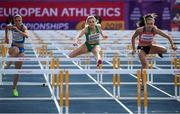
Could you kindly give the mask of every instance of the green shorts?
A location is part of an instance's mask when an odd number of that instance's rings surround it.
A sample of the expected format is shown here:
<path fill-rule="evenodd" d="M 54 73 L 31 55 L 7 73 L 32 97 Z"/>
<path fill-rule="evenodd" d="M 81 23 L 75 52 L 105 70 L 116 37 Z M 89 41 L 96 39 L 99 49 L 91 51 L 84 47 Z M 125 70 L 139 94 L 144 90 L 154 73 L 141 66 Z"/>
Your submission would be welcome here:
<path fill-rule="evenodd" d="M 94 44 L 90 44 L 87 42 L 85 42 L 85 44 L 88 50 L 88 52 L 91 52 L 94 47 L 100 44 L 98 43 Z"/>

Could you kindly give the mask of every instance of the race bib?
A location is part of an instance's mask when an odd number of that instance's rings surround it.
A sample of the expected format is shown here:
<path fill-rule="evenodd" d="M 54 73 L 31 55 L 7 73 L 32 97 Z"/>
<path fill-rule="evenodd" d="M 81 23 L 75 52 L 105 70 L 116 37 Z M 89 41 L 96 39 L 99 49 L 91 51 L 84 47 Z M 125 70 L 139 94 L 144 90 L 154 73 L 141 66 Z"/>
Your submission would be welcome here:
<path fill-rule="evenodd" d="M 99 43 L 99 38 L 100 40 L 99 34 L 93 34 L 88 36 L 88 41 L 91 43 Z"/>
<path fill-rule="evenodd" d="M 13 31 L 12 35 L 13 37 L 13 41 L 23 41 L 23 36 L 18 32 Z"/>
<path fill-rule="evenodd" d="M 154 38 L 153 34 L 142 34 L 141 39 L 141 41 L 147 41 L 149 42 L 153 41 L 153 36 Z"/>

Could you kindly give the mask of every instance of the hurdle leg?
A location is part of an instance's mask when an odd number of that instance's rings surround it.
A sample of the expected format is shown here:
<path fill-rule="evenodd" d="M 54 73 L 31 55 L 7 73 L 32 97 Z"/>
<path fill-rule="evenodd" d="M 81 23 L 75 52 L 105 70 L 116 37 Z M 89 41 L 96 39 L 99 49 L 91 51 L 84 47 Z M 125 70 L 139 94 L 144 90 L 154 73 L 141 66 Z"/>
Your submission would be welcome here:
<path fill-rule="evenodd" d="M 97 82 L 100 82 L 100 75 L 101 74 L 97 73 Z"/>
<path fill-rule="evenodd" d="M 2 85 L 2 78 L 3 74 L 0 74 L 0 85 Z M 3 67 L 3 57 L 2 55 L 2 59 L 0 65 L 2 69 Z M 2 51 L 4 50 L 1 49 L 1 53 L 4 53 Z M 2 46 L 1 45 L 1 47 L 2 47 Z"/>
<path fill-rule="evenodd" d="M 2 85 L 2 74 L 0 74 L 0 85 Z"/>
<path fill-rule="evenodd" d="M 143 70 L 143 74 L 144 84 L 144 113 L 147 114 L 148 101 L 147 98 L 147 75 L 146 70 Z"/>
<path fill-rule="evenodd" d="M 113 95 L 116 96 L 116 76 L 117 75 L 113 74 Z"/>
<path fill-rule="evenodd" d="M 53 72 L 51 75 L 51 84 L 53 92 L 54 92 L 54 91 L 55 87 L 54 89 L 55 83 L 55 76 Z M 51 69 L 54 69 L 54 59 L 52 59 L 51 64 Z"/>
<path fill-rule="evenodd" d="M 112 78 L 113 82 L 113 95 L 116 96 L 116 74 L 113 74 L 113 80 Z M 112 64 L 113 62 L 113 69 L 116 69 L 116 61 L 117 63 L 116 58 L 114 55 L 113 59 Z"/>
<path fill-rule="evenodd" d="M 128 59 L 128 69 L 130 69 L 130 61 Z"/>
<path fill-rule="evenodd" d="M 120 97 L 120 74 L 118 74 L 117 79 L 118 87 L 118 91 L 117 89 L 118 93 L 118 97 Z"/>
<path fill-rule="evenodd" d="M 51 61 L 50 64 L 50 68 L 53 69 L 54 69 L 55 62 L 53 57 L 53 53 L 51 49 L 50 54 Z M 51 75 L 47 75 L 50 77 L 48 77 L 48 81 L 51 83 L 52 82 L 51 79 Z"/>
<path fill-rule="evenodd" d="M 61 114 L 63 114 L 63 71 L 61 69 L 59 77 L 59 82 L 60 88 L 59 86 L 60 90 L 59 92 L 61 93 L 59 93 L 60 97 L 59 95 L 60 100 L 60 102 L 59 100 Z"/>
<path fill-rule="evenodd" d="M 149 82 L 153 83 L 153 74 L 151 72 L 150 77 L 151 75 L 151 81 Z"/>
<path fill-rule="evenodd" d="M 55 77 L 53 73 L 51 77 L 52 77 L 52 78 L 51 82 L 52 80 L 51 84 L 53 85 L 51 85 L 53 92 L 54 92 L 55 87 L 54 89 L 55 83 Z"/>
<path fill-rule="evenodd" d="M 104 74 L 100 73 L 100 83 L 103 83 L 103 75 Z M 102 66 L 100 66 L 100 69 L 102 69 Z"/>
<path fill-rule="evenodd" d="M 117 87 L 118 91 L 117 89 L 118 93 L 118 97 L 120 97 L 120 74 L 117 75 L 117 79 L 118 89 Z M 117 68 L 120 69 L 120 57 L 117 57 L 116 61 L 117 60 L 117 62 L 116 62 L 117 64 Z"/>
<path fill-rule="evenodd" d="M 82 64 L 81 60 L 78 60 L 79 65 L 83 65 Z"/>
<path fill-rule="evenodd" d="M 65 76 L 66 80 L 66 89 L 65 93 L 66 91 L 65 96 L 65 100 L 66 110 L 66 114 L 70 113 L 69 112 L 69 71 L 66 71 L 66 78 Z"/>
<path fill-rule="evenodd" d="M 177 98 L 177 84 L 178 86 L 177 81 L 177 77 L 179 76 L 175 75 L 174 78 L 174 86 L 175 98 Z"/>
<path fill-rule="evenodd" d="M 54 69 L 54 67 L 55 63 L 54 58 L 52 58 L 50 68 L 53 69 Z M 53 74 L 51 75 L 50 76 L 50 83 L 52 84 L 53 81 L 51 80 L 54 79 L 54 74 Z"/>
<path fill-rule="evenodd" d="M 178 77 L 178 86 L 177 87 L 179 88 L 178 99 L 179 101 L 180 99 L 180 74 Z"/>
<path fill-rule="evenodd" d="M 142 71 L 138 70 L 137 77 L 138 86 L 137 91 L 137 100 L 138 110 L 138 114 L 142 113 L 141 112 L 141 81 L 140 80 L 141 76 L 141 72 Z"/>
<path fill-rule="evenodd" d="M 41 51 L 42 56 L 40 57 L 44 58 L 45 50 L 44 51 L 44 46 L 42 46 Z M 42 61 L 43 66 L 44 68 L 44 61 Z"/>
<path fill-rule="evenodd" d="M 101 72 L 100 77 L 100 83 L 103 83 L 103 74 Z"/>
<path fill-rule="evenodd" d="M 150 82 L 153 83 L 153 74 L 152 73 L 147 75 L 150 75 L 151 79 L 150 77 Z M 150 69 L 153 69 L 153 65 L 154 65 L 153 61 L 151 61 Z"/>
<path fill-rule="evenodd" d="M 3 58 L 4 60 L 3 54 L 3 50 L 4 52 L 3 47 L 2 45 L 1 47 L 1 51 L 2 59 L 0 65 L 1 63 L 1 68 L 3 68 L 3 60 L 4 62 Z M 2 74 L 0 74 L 0 85 L 2 85 Z"/>
<path fill-rule="evenodd" d="M 133 69 L 133 61 L 130 61 L 131 65 L 130 63 L 130 69 Z"/>
<path fill-rule="evenodd" d="M 57 90 L 56 88 L 56 94 L 58 98 L 59 95 L 59 78 L 56 74 L 56 86 Z M 60 65 L 60 62 L 58 58 L 57 58 L 55 62 L 56 64 L 56 69 L 58 69 Z"/>
<path fill-rule="evenodd" d="M 59 86 L 60 79 L 59 81 L 59 76 L 57 74 L 56 79 L 56 95 L 58 99 L 59 97 L 59 88 L 60 84 Z"/>

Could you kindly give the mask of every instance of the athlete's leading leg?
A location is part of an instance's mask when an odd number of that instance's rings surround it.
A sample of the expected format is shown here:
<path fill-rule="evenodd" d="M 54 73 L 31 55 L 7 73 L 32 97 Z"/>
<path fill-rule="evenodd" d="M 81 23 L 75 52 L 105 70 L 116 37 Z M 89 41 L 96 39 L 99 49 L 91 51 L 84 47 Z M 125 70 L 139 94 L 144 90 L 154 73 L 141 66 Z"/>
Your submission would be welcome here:
<path fill-rule="evenodd" d="M 82 45 L 78 48 L 72 51 L 69 55 L 70 58 L 76 57 L 76 56 L 87 53 L 88 51 L 88 50 L 85 44 Z"/>
<path fill-rule="evenodd" d="M 167 52 L 167 49 L 165 47 L 158 45 L 153 44 L 151 47 L 149 54 L 157 54 L 161 57 L 163 57 L 163 55 L 162 54 Z"/>

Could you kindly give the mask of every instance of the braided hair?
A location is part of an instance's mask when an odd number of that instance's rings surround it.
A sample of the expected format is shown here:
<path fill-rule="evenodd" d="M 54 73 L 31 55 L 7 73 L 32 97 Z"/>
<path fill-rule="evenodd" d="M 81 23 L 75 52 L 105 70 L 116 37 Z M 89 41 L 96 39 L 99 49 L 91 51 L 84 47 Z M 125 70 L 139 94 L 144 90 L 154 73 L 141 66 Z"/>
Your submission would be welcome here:
<path fill-rule="evenodd" d="M 154 19 L 158 16 L 154 13 L 150 14 L 148 14 L 140 17 L 139 21 L 136 25 L 138 26 L 136 27 L 141 27 L 146 25 L 146 21 L 149 20 L 156 20 Z"/>

